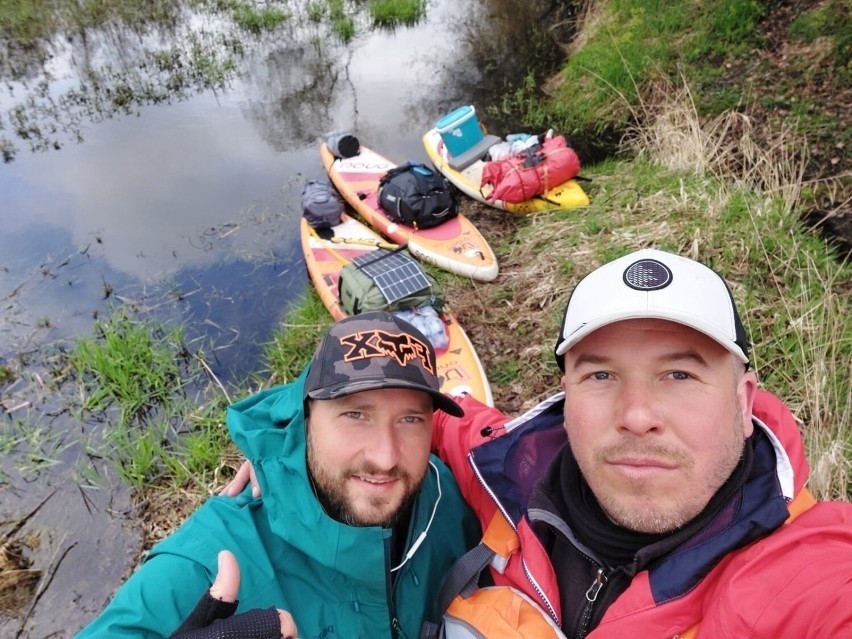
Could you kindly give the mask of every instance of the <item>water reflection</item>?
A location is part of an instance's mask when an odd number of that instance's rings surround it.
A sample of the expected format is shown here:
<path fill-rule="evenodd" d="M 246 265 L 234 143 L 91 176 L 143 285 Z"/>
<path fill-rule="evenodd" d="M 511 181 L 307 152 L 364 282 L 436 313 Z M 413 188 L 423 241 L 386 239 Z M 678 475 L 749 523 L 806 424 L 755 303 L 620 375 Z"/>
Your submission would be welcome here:
<path fill-rule="evenodd" d="M 312 144 L 316 141 L 319 134 L 330 129 L 334 111 L 333 106 L 339 99 L 341 92 L 339 78 L 341 70 L 325 46 L 318 40 L 302 43 L 292 43 L 269 51 L 264 57 L 252 61 L 250 72 L 245 75 L 246 91 L 251 98 L 246 108 L 246 112 L 267 142 L 279 152 Z"/>
<path fill-rule="evenodd" d="M 71 142 L 82 140 L 86 125 L 123 115 L 136 114 L 141 106 L 185 99 L 199 90 L 224 87 L 235 66 L 234 57 L 240 53 L 239 41 L 224 35 L 216 28 L 190 29 L 199 20 L 185 15 L 182 29 L 178 30 L 175 15 L 156 15 L 147 20 L 142 17 L 105 23 L 94 28 L 72 25 L 51 38 L 37 41 L 28 49 L 10 52 L 0 67 L 8 92 L 0 98 L 0 144 L 7 162 L 15 158 L 21 147 L 36 151 L 59 149 Z"/>
<path fill-rule="evenodd" d="M 472 0 L 461 6 L 453 7 L 448 3 L 441 3 L 432 17 L 443 40 L 449 43 L 449 54 L 439 57 L 438 74 L 433 67 L 435 90 L 418 103 L 410 105 L 413 118 L 419 113 L 445 114 L 461 104 L 474 104 L 484 119 L 488 113 L 487 125 L 495 132 L 518 131 L 520 124 L 511 104 L 504 103 L 506 96 L 519 87 L 527 76 L 531 76 L 537 85 L 557 70 L 565 55 L 562 47 L 575 37 L 574 6 L 572 2 L 549 2 L 542 0 Z M 435 63 L 435 59 L 422 62 L 427 68 Z"/>
<path fill-rule="evenodd" d="M 260 263 L 242 260 L 231 261 L 203 269 L 183 269 L 174 275 L 170 284 L 173 291 L 179 291 L 180 302 L 173 305 L 177 321 L 186 328 L 186 343 L 200 342 L 209 345 L 202 350 L 212 371 L 221 382 L 230 386 L 230 382 L 240 382 L 247 374 L 261 370 L 263 348 L 287 313 L 290 302 L 297 299 L 307 286 L 307 275 L 301 260 L 301 250 L 297 238 L 290 238 L 280 249 L 279 259 L 271 263 Z"/>

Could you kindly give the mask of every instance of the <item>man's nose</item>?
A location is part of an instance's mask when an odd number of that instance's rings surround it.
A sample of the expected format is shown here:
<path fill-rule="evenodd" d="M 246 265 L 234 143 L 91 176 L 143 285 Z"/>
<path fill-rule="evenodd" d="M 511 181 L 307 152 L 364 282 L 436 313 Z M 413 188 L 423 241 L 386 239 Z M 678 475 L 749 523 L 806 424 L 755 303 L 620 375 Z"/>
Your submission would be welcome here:
<path fill-rule="evenodd" d="M 391 424 L 381 424 L 377 428 L 373 429 L 366 444 L 365 455 L 365 459 L 377 467 L 383 470 L 389 470 L 397 466 L 400 460 L 400 440 L 395 427 Z"/>
<path fill-rule="evenodd" d="M 652 385 L 636 380 L 629 380 L 622 382 L 616 401 L 619 428 L 639 435 L 655 430 L 661 430 L 664 424 L 662 419 L 659 402 Z"/>

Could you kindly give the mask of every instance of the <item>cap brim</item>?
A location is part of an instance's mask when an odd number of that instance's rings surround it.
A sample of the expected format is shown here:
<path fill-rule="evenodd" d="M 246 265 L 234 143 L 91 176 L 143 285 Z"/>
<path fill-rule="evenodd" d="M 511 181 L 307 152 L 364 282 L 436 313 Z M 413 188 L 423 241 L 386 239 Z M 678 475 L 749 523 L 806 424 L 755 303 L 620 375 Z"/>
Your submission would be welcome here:
<path fill-rule="evenodd" d="M 726 335 L 720 335 L 718 330 L 699 321 L 693 317 L 684 317 L 672 312 L 647 310 L 636 311 L 632 310 L 625 312 L 617 313 L 598 318 L 595 322 L 587 323 L 564 339 L 555 352 L 557 356 L 563 355 L 585 337 L 597 330 L 611 324 L 630 319 L 659 319 L 669 321 L 689 327 L 711 338 L 738 358 L 742 363 L 748 363 L 748 359 L 740 347 Z"/>
<path fill-rule="evenodd" d="M 360 380 L 356 382 L 347 382 L 318 389 L 308 392 L 307 396 L 313 399 L 333 399 L 364 391 L 395 388 L 410 389 L 424 392 L 432 396 L 434 408 L 439 409 L 452 416 L 457 417 L 464 417 L 464 412 L 460 405 L 447 395 L 430 387 L 398 380 L 376 379 L 378 380 Z"/>

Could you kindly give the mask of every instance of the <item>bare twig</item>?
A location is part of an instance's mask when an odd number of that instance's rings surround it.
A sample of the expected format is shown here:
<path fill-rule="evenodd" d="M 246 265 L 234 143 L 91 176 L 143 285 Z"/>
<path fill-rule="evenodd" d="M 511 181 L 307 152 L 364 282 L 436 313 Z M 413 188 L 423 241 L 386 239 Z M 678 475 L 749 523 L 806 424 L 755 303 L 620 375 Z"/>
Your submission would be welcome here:
<path fill-rule="evenodd" d="M 46 497 L 28 514 L 20 520 L 16 522 L 15 526 L 7 533 L 3 537 L 1 546 L 4 546 L 11 541 L 14 535 L 23 528 L 26 524 L 45 504 L 56 493 L 58 489 L 55 489 Z"/>
<path fill-rule="evenodd" d="M 224 386 L 206 362 L 201 357 L 196 354 L 195 356 L 204 368 L 211 379 L 215 382 L 222 392 L 227 399 L 228 403 L 233 403 L 227 391 Z"/>
<path fill-rule="evenodd" d="M 60 565 L 67 555 L 78 543 L 74 542 L 64 550 L 56 561 L 52 563 L 52 567 L 49 573 L 47 580 L 43 582 L 22 619 L 18 630 L 14 638 L 17 639 L 24 633 L 26 623 L 32 614 L 38 602 L 47 590 L 54 578 Z"/>

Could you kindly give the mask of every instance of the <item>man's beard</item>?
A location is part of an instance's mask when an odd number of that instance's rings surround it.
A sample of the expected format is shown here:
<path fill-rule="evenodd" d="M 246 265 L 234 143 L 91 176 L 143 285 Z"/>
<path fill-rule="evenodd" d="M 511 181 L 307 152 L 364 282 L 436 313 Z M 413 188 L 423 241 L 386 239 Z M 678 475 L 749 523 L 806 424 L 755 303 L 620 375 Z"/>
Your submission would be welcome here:
<path fill-rule="evenodd" d="M 642 509 L 624 505 L 626 500 L 622 496 L 592 491 L 601 507 L 611 520 L 622 527 L 635 531 L 652 534 L 667 533 L 679 529 L 699 514 L 728 479 L 742 458 L 745 441 L 736 435 L 743 433 L 743 418 L 741 413 L 736 412 L 732 422 L 733 434 L 727 438 L 727 444 L 724 455 L 720 458 L 711 475 L 705 478 L 690 477 L 686 480 L 687 492 L 672 506 L 666 508 L 650 506 Z M 628 454 L 648 454 L 653 457 L 674 462 L 691 474 L 694 464 L 692 457 L 686 452 L 663 445 L 640 443 L 632 440 L 598 449 L 593 455 L 597 467 L 603 467 L 608 460 Z M 702 481 L 713 490 L 704 499 L 697 499 L 695 481 Z"/>
<path fill-rule="evenodd" d="M 416 480 L 408 473 L 397 467 L 387 471 L 366 463 L 357 467 L 351 467 L 340 470 L 331 469 L 322 463 L 318 458 L 308 430 L 307 443 L 307 456 L 308 472 L 316 495 L 327 515 L 335 520 L 350 526 L 379 526 L 392 529 L 413 503 L 424 477 Z M 387 476 L 398 480 L 406 488 L 399 503 L 393 510 L 388 512 L 385 500 L 377 499 L 367 502 L 371 510 L 368 515 L 358 511 L 346 491 L 347 480 L 356 475 L 372 475 Z"/>

